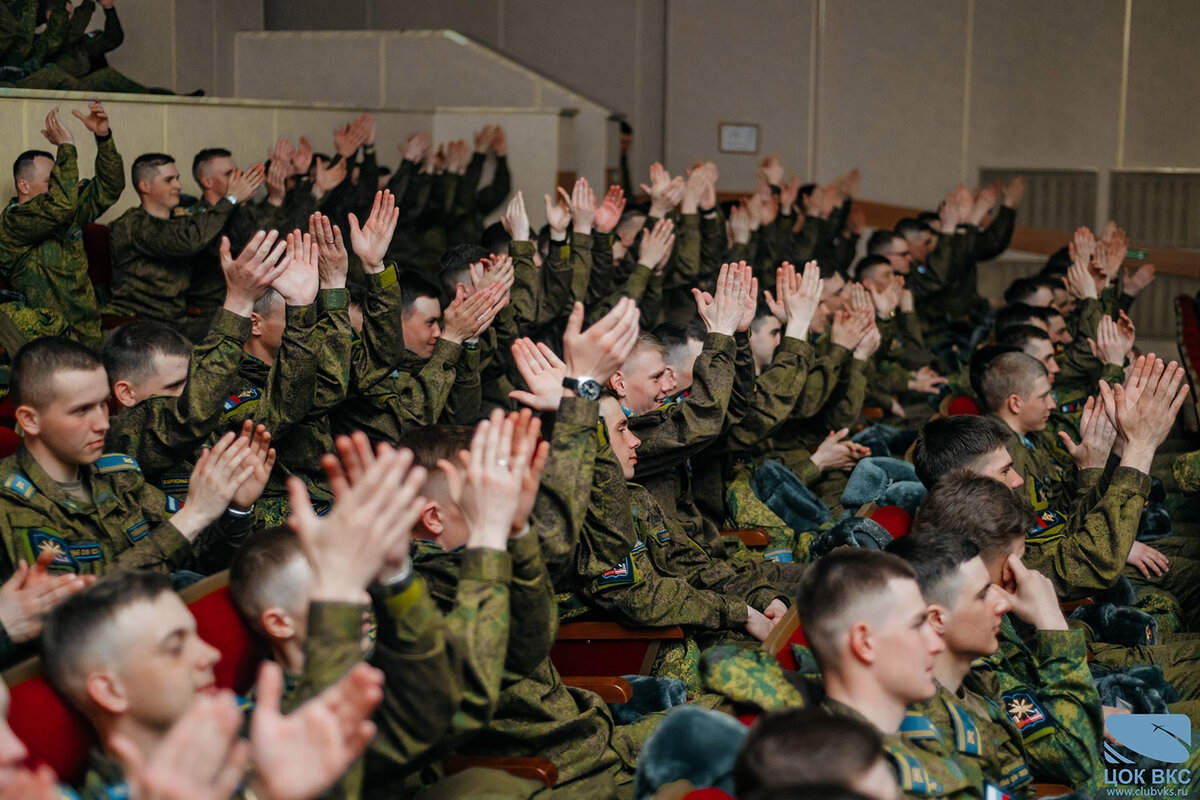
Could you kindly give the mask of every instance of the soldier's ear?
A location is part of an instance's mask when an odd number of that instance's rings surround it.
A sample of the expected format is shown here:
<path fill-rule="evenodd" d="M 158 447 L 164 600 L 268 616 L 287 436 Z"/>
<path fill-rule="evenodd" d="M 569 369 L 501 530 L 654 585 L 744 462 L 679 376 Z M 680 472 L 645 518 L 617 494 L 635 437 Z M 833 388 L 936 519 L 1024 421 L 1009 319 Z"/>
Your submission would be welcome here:
<path fill-rule="evenodd" d="M 127 380 L 119 380 L 113 384 L 112 390 L 114 396 L 123 407 L 132 407 L 139 402 L 138 395 L 133 386 Z"/>
<path fill-rule="evenodd" d="M 251 336 L 262 336 L 264 332 L 264 326 L 263 317 L 256 312 L 252 311 L 250 316 L 251 322 Z"/>
<path fill-rule="evenodd" d="M 288 640 L 295 636 L 296 630 L 292 617 L 287 611 L 277 606 L 271 606 L 261 612 L 260 622 L 265 633 L 273 640 Z"/>
<path fill-rule="evenodd" d="M 1005 403 L 1008 411 L 1014 415 L 1019 414 L 1023 401 L 1021 397 L 1015 393 L 1009 395 Z"/>
<path fill-rule="evenodd" d="M 40 420 L 38 412 L 33 407 L 26 404 L 22 404 L 15 409 L 14 414 L 17 423 L 24 432 L 35 435 L 40 434 Z"/>
<path fill-rule="evenodd" d="M 128 708 L 128 700 L 124 685 L 118 677 L 106 670 L 90 672 L 85 679 L 85 691 L 89 700 L 97 706 L 107 712 L 115 715 L 124 713 Z"/>
<path fill-rule="evenodd" d="M 623 373 L 618 370 L 610 377 L 608 382 L 610 387 L 621 398 L 625 397 L 626 389 Z"/>
<path fill-rule="evenodd" d="M 444 530 L 444 522 L 440 506 L 435 502 L 427 501 L 420 514 L 419 519 L 419 523 L 429 534 L 440 535 Z"/>
<path fill-rule="evenodd" d="M 939 636 L 943 636 L 946 631 L 946 619 L 948 615 L 948 610 L 942 606 L 935 604 L 928 605 L 928 620 L 930 625 Z"/>
<path fill-rule="evenodd" d="M 878 658 L 878 653 L 874 645 L 869 626 L 864 622 L 856 622 L 850 629 L 848 640 L 848 646 L 851 656 L 858 661 L 867 665 L 873 664 Z"/>

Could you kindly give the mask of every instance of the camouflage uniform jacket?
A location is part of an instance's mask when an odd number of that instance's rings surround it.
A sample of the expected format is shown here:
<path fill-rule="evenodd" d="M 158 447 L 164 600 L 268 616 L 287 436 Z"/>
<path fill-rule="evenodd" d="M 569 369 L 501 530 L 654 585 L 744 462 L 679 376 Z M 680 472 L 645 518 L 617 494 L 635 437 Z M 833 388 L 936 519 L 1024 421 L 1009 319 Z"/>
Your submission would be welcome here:
<path fill-rule="evenodd" d="M 962 688 L 957 696 L 938 682 L 938 693 L 932 698 L 910 708 L 931 724 L 929 728 L 914 722 L 915 716 L 907 717 L 901 728 L 901 735 L 920 747 L 939 754 L 944 747 L 952 747 L 956 758 L 968 771 L 977 773 L 1012 797 L 1032 800 L 1036 795 L 1019 739 L 1000 718 L 1004 715 L 992 716 L 991 708 L 997 702 Z"/>
<path fill-rule="evenodd" d="M 91 347 L 99 347 L 101 338 L 99 305 L 88 274 L 88 263 L 82 241 L 82 230 L 97 219 L 118 199 L 125 184 L 123 161 L 110 135 L 98 138 L 94 180 L 79 182 L 77 189 L 72 174 L 77 175 L 75 145 L 60 145 L 48 192 L 20 206 L 13 201 L 0 215 L 0 265 L 14 288 L 26 296 L 29 305 L 61 316 L 80 340 Z M 70 197 L 58 197 L 63 191 Z"/>
<path fill-rule="evenodd" d="M 192 279 L 191 259 L 219 237 L 235 207 L 227 198 L 223 198 L 207 212 L 183 214 L 164 219 L 151 215 L 140 206 L 131 208 L 111 223 L 111 242 L 113 269 L 110 306 L 115 313 L 132 315 L 178 325 L 185 319 L 187 293 Z"/>
<path fill-rule="evenodd" d="M 1028 645 L 1019 633 L 1010 615 L 1006 615 L 1002 622 L 999 648 L 994 655 L 975 661 L 963 685 L 989 700 L 989 709 L 995 718 L 1005 718 L 1009 729 L 1019 737 L 1031 772 L 1038 781 L 1063 783 L 1085 792 L 1097 791 L 1103 772 L 1100 753 L 1104 732 L 1104 719 L 1099 698 L 1087 662 L 1087 651 L 1083 630 L 1035 631 Z"/>
<path fill-rule="evenodd" d="M 187 466 L 194 458 L 198 449 L 218 426 L 227 398 L 234 394 L 244 344 L 250 337 L 251 320 L 221 309 L 217 315 L 206 339 L 194 348 L 190 360 L 187 381 L 179 397 L 159 396 L 148 398 L 134 407 L 123 409 L 111 419 L 105 438 L 108 449 L 131 454 L 141 466 L 147 481 L 180 500 L 186 495 L 190 470 Z"/>
<path fill-rule="evenodd" d="M 0 508 L 0 534 L 5 542 L 0 574 L 6 580 L 20 559 L 32 563 L 43 549 L 56 553 L 50 571 L 101 575 L 119 568 L 149 568 L 167 572 L 189 567 L 213 572 L 226 566 L 238 542 L 255 525 L 254 517 L 216 522 L 193 543 L 184 538 L 169 519 L 181 505 L 146 482 L 135 459 L 120 453 L 104 454 L 95 464 L 80 467 L 81 477 L 92 492 L 94 502 L 88 505 L 67 496 L 22 444 L 14 455 L 0 463 L 0 495 L 5 501 Z"/>
<path fill-rule="evenodd" d="M 905 735 L 902 728 L 901 732 L 883 734 L 885 752 L 895 769 L 899 787 L 903 796 L 910 799 L 927 798 L 980 799 L 984 797 L 983 782 L 979 771 L 963 765 L 954 751 L 938 738 L 936 744 L 931 738 L 923 748 L 911 735 Z M 823 709 L 834 715 L 847 716 L 872 724 L 856 710 L 828 697 L 820 704 Z M 932 732 L 937 738 L 931 722 L 914 710 L 910 710 L 902 724 L 912 731 Z"/>

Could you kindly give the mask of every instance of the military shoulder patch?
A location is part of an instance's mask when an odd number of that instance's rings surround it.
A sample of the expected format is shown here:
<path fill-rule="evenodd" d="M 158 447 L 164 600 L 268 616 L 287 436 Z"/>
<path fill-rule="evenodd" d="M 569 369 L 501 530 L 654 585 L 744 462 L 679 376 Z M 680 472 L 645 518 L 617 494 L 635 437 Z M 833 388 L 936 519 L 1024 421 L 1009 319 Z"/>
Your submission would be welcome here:
<path fill-rule="evenodd" d="M 97 471 L 101 474 L 107 474 L 122 471 L 134 471 L 141 473 L 142 471 L 136 459 L 129 455 L 120 453 L 103 454 L 95 463 Z"/>
<path fill-rule="evenodd" d="M 48 567 L 49 570 L 59 572 L 65 571 L 76 572 L 79 568 L 65 540 L 54 531 L 44 528 L 29 528 L 27 529 L 15 529 L 14 533 L 24 538 L 25 554 L 30 563 L 34 563 L 42 552 L 49 551 L 54 555 Z"/>
<path fill-rule="evenodd" d="M 981 748 L 980 735 L 977 727 L 966 711 L 950 700 L 946 699 L 944 703 L 954 726 L 956 738 L 956 747 L 958 752 L 974 756 L 981 756 Z"/>
<path fill-rule="evenodd" d="M 228 413 L 232 411 L 240 405 L 246 402 L 259 399 L 262 393 L 256 388 L 251 387 L 237 394 L 231 395 L 226 399 L 223 408 L 224 413 Z"/>
<path fill-rule="evenodd" d="M 885 742 L 885 749 L 892 761 L 896 772 L 899 786 L 906 794 L 932 794 L 935 790 L 931 784 L 929 775 L 919 761 L 893 744 Z"/>
<path fill-rule="evenodd" d="M 173 514 L 177 512 L 183 508 L 184 504 L 173 496 L 167 494 L 165 503 L 167 511 Z"/>
<path fill-rule="evenodd" d="M 29 499 L 34 496 L 37 492 L 36 488 L 29 479 L 19 473 L 12 473 L 2 483 L 3 488 L 25 499 Z"/>
<path fill-rule="evenodd" d="M 906 739 L 936 739 L 940 737 L 932 722 L 925 716 L 915 711 L 907 711 L 899 730 L 902 737 Z"/>
<path fill-rule="evenodd" d="M 1001 699 L 1005 712 L 1020 734 L 1023 740 L 1027 742 L 1052 733 L 1053 724 L 1052 720 L 1042 707 L 1039 700 L 1029 691 L 1021 689 L 1003 693 Z"/>
<path fill-rule="evenodd" d="M 127 534 L 131 542 L 137 542 L 149 532 L 150 528 L 149 522 L 144 519 L 127 528 Z"/>
<path fill-rule="evenodd" d="M 633 583 L 637 580 L 636 570 L 631 556 L 626 556 L 623 560 L 612 568 L 602 573 L 598 580 L 598 584 L 601 588 L 613 586 L 625 585 Z"/>

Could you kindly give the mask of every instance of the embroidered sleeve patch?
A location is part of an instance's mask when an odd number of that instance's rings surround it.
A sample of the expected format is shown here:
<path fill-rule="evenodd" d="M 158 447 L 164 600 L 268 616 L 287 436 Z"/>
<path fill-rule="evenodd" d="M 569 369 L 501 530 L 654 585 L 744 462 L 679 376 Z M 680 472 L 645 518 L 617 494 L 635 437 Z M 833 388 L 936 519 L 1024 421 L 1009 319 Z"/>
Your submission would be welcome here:
<path fill-rule="evenodd" d="M 1001 694 L 1002 703 L 1006 713 L 1025 742 L 1052 733 L 1053 722 L 1043 709 L 1035 696 L 1027 690 L 1015 690 Z"/>
<path fill-rule="evenodd" d="M 229 413 L 240 405 L 246 402 L 259 399 L 261 395 L 260 391 L 256 388 L 251 387 L 237 394 L 231 395 L 227 398 L 222 409 L 225 413 Z"/>
<path fill-rule="evenodd" d="M 631 555 L 627 555 L 624 560 L 601 575 L 598 580 L 599 588 L 631 584 L 637 580 L 636 570 Z"/>
<path fill-rule="evenodd" d="M 183 503 L 171 495 L 166 495 L 166 507 L 167 511 L 173 514 L 183 508 Z"/>
<path fill-rule="evenodd" d="M 143 519 L 139 522 L 132 525 L 127 528 L 127 535 L 132 542 L 137 542 L 149 532 L 150 528 L 149 522 Z"/>
<path fill-rule="evenodd" d="M 67 571 L 76 572 L 78 567 L 65 540 L 60 537 L 53 531 L 43 528 L 32 528 L 23 530 L 17 529 L 16 533 L 25 535 L 26 555 L 31 564 L 36 561 L 42 552 L 50 551 L 54 557 L 47 568 L 52 571 Z"/>

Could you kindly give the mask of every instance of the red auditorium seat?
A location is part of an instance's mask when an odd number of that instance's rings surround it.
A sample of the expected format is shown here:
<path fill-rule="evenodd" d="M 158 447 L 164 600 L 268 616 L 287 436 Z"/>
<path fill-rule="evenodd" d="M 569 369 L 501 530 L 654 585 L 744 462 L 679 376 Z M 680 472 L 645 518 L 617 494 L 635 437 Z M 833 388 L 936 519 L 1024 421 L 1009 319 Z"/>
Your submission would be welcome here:
<path fill-rule="evenodd" d="M 947 415 L 981 415 L 981 409 L 975 400 L 967 395 L 957 396 L 952 398 L 947 405 L 946 411 Z"/>
<path fill-rule="evenodd" d="M 792 605 L 776 625 L 763 643 L 761 649 L 774 655 L 784 669 L 796 670 L 798 666 L 793 653 L 791 645 L 796 644 L 807 647 L 808 643 L 799 622 L 798 609 Z"/>
<path fill-rule="evenodd" d="M 870 518 L 886 529 L 893 538 L 898 538 L 907 534 L 911 530 L 912 516 L 904 509 L 897 506 L 884 506 L 877 509 L 872 513 Z"/>
<path fill-rule="evenodd" d="M 10 395 L 5 395 L 4 399 L 0 399 L 0 424 L 15 429 L 16 425 L 15 414 L 15 410 Z"/>
<path fill-rule="evenodd" d="M 13 429 L 6 427 L 0 427 L 0 458 L 5 458 L 15 453 L 21 441 L 21 437 Z"/>

